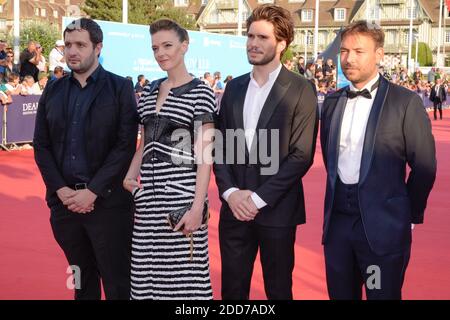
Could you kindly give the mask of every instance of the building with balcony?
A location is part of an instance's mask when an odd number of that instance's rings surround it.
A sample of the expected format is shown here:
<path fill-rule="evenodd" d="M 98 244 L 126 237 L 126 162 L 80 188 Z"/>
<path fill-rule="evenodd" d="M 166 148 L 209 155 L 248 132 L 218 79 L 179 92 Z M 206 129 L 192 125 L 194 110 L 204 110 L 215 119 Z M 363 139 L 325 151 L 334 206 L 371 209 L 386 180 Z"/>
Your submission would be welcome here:
<path fill-rule="evenodd" d="M 410 8 L 410 0 L 320 0 L 318 44 L 319 52 L 324 50 L 335 37 L 341 28 L 356 20 L 366 19 L 375 20 L 382 26 L 386 36 L 385 42 L 386 64 L 394 64 L 400 61 L 405 65 L 408 51 L 410 17 L 413 17 L 413 39 L 427 43 L 436 57 L 438 42 L 439 0 L 413 0 L 413 8 Z M 257 6 L 266 3 L 272 3 L 282 6 L 290 11 L 294 20 L 295 28 L 294 50 L 311 57 L 313 53 L 314 43 L 315 0 L 243 0 L 242 16 L 243 20 L 243 29 L 245 34 L 245 20 Z M 174 0 L 184 2 L 185 6 L 190 7 L 190 2 L 200 4 L 201 11 L 196 14 L 198 27 L 203 31 L 231 34 L 237 34 L 238 8 L 238 0 L 201 0 L 201 4 L 194 0 Z M 446 7 L 444 9 L 442 40 L 445 52 L 450 52 L 450 16 Z"/>
<path fill-rule="evenodd" d="M 62 17 L 75 14 L 78 12 L 70 12 L 78 9 L 83 0 L 20 0 L 20 20 L 23 21 L 29 20 L 42 21 L 46 21 L 55 26 L 60 30 L 62 25 Z M 0 33 L 5 34 L 10 32 L 13 26 L 14 12 L 14 0 L 0 0 Z"/>

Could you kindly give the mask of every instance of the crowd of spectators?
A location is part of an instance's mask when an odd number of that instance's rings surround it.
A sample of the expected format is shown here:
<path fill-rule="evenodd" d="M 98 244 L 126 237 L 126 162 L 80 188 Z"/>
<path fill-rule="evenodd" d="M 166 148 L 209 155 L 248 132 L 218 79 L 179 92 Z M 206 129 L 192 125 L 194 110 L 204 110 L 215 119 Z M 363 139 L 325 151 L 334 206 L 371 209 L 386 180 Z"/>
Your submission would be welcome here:
<path fill-rule="evenodd" d="M 41 94 L 48 81 L 64 76 L 69 70 L 64 58 L 64 40 L 57 40 L 49 55 L 48 60 L 44 57 L 42 45 L 35 41 L 30 41 L 27 46 L 20 54 L 19 63 L 15 65 L 14 51 L 7 47 L 6 41 L 0 39 L 0 103 L 5 104 L 12 103 L 14 95 L 35 95 Z M 450 93 L 450 77 L 442 69 L 432 68 L 427 74 L 423 74 L 418 67 L 413 74 L 408 74 L 407 69 L 399 64 L 391 69 L 380 66 L 380 73 L 386 78 L 392 82 L 416 92 L 423 97 L 430 97 L 432 89 L 440 78 L 439 82 L 445 89 L 446 93 Z M 284 66 L 290 70 L 299 74 L 314 83 L 317 93 L 325 95 L 337 91 L 337 68 L 332 59 L 324 59 L 319 57 L 316 61 L 307 61 L 298 53 L 293 59 L 289 59 L 284 62 Z M 217 71 L 213 73 L 207 71 L 199 78 L 211 87 L 215 94 L 217 103 L 220 104 L 220 100 L 228 81 L 232 79 L 231 74 L 223 80 L 221 73 Z M 150 81 L 142 74 L 135 79 L 128 77 L 133 82 L 137 98 L 141 95 L 144 88 Z"/>
<path fill-rule="evenodd" d="M 44 56 L 42 46 L 37 41 L 29 41 L 27 46 L 20 54 L 17 65 L 15 62 L 14 51 L 10 48 L 8 48 L 5 40 L 0 40 L 0 101 L 3 105 L 12 103 L 15 95 L 38 95 L 42 93 L 48 81 L 64 76 L 68 69 L 64 59 L 64 42 L 61 40 L 56 41 L 54 47 L 50 52 L 48 61 Z"/>
<path fill-rule="evenodd" d="M 399 64 L 391 68 L 387 68 L 380 66 L 379 71 L 385 78 L 394 83 L 416 92 L 423 98 L 430 98 L 432 89 L 438 82 L 444 86 L 446 92 L 450 94 L 450 78 L 449 74 L 445 73 L 443 69 L 433 67 L 427 74 L 423 74 L 418 67 L 413 74 L 408 74 L 407 68 Z M 284 66 L 292 71 L 300 74 L 315 84 L 317 92 L 325 95 L 337 91 L 337 67 L 331 58 L 326 60 L 319 58 L 314 62 L 306 62 L 302 56 L 298 55 L 295 58 L 285 61 Z M 425 107 L 431 107 L 430 104 Z"/>

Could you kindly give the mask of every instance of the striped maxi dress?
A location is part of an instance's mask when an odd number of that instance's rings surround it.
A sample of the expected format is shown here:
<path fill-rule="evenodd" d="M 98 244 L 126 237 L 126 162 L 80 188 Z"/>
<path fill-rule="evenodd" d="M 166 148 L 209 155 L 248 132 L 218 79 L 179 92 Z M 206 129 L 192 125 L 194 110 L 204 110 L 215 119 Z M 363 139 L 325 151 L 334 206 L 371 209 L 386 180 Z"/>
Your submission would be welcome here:
<path fill-rule="evenodd" d="M 169 212 L 191 204 L 195 196 L 196 168 L 176 165 L 172 160 L 175 154 L 193 161 L 193 149 L 188 153 L 184 147 L 182 152 L 175 147 L 154 138 L 163 122 L 167 125 L 173 124 L 192 127 L 193 121 L 212 122 L 216 111 L 214 92 L 197 78 L 180 87 L 171 89 L 165 102 L 158 113 L 156 113 L 156 101 L 160 84 L 164 79 L 154 81 L 145 88 L 138 104 L 138 114 L 145 131 L 145 141 L 143 159 L 140 171 L 142 188 L 134 194 L 136 207 L 132 241 L 131 282 L 131 299 L 136 300 L 148 299 L 157 300 L 189 300 L 212 299 L 210 277 L 208 247 L 208 233 L 207 226 L 193 233 L 193 255 L 191 259 L 191 239 L 180 232 L 174 232 L 168 224 L 167 217 Z"/>

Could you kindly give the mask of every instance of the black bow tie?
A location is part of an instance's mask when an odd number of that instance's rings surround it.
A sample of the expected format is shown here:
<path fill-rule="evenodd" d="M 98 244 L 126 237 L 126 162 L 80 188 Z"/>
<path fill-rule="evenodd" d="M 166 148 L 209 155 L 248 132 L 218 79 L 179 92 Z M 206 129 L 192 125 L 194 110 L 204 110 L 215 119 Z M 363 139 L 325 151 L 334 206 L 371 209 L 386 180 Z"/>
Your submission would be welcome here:
<path fill-rule="evenodd" d="M 368 89 L 364 89 L 359 91 L 354 91 L 350 90 L 350 88 L 347 89 L 347 95 L 348 99 L 353 99 L 359 96 L 361 96 L 368 99 L 372 99 L 372 97 L 371 92 L 375 90 L 378 86 L 379 85 L 379 81 L 378 81 L 372 85 L 370 92 L 369 91 Z"/>
<path fill-rule="evenodd" d="M 370 99 L 372 98 L 372 96 L 368 89 L 365 89 L 360 91 L 356 91 L 348 90 L 347 93 L 348 99 L 353 99 L 359 96 L 361 96 L 365 98 Z"/>

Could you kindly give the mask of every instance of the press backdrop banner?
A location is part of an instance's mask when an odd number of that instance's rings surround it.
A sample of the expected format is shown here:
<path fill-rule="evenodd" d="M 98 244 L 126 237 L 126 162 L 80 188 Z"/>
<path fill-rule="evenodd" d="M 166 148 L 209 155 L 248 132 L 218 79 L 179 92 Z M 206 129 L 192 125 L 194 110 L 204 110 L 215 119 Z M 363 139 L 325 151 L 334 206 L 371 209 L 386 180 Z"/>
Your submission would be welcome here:
<path fill-rule="evenodd" d="M 99 61 L 105 69 L 122 76 L 132 76 L 134 84 L 137 80 L 137 76 L 143 74 L 150 80 L 166 77 L 166 73 L 160 69 L 153 55 L 148 25 L 125 24 L 121 23 L 96 20 L 104 33 L 103 46 Z M 250 72 L 252 66 L 248 63 L 246 51 L 246 37 L 195 31 L 188 31 L 190 40 L 189 49 L 185 57 L 186 69 L 196 77 L 200 77 L 206 72 L 213 73 L 220 70 L 222 77 L 222 82 L 228 74 L 234 77 Z M 70 17 L 63 17 L 63 25 L 67 26 L 74 19 Z"/>
<path fill-rule="evenodd" d="M 19 96 L 13 96 L 13 103 L 9 105 L 6 115 L 7 117 L 7 126 L 6 139 L 8 144 L 11 143 L 32 142 L 34 133 L 36 115 L 39 101 L 41 95 L 35 95 L 23 96 L 17 95 Z"/>

